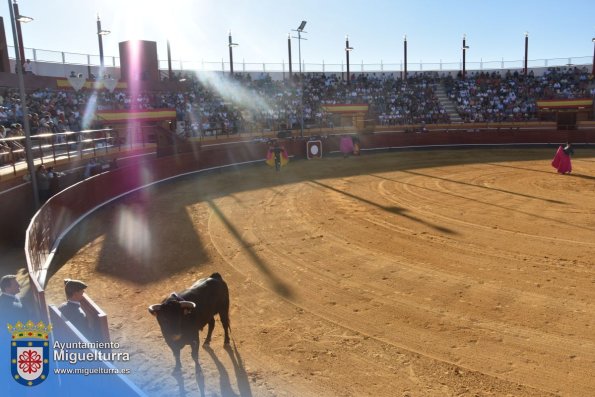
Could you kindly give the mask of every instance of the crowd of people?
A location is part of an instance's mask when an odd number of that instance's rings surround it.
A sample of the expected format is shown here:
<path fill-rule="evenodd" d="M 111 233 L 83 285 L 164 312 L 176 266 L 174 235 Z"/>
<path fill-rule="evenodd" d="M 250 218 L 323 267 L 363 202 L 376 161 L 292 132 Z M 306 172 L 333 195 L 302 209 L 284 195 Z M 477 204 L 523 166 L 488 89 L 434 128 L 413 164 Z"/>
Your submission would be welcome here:
<path fill-rule="evenodd" d="M 271 130 L 295 127 L 301 123 L 302 105 L 304 122 L 307 126 L 332 127 L 336 124 L 333 114 L 325 110 L 325 105 L 340 104 L 366 104 L 369 108 L 369 116 L 379 125 L 450 123 L 450 116 L 436 94 L 438 87 L 444 86 L 460 117 L 466 122 L 526 121 L 537 119 L 536 101 L 540 99 L 594 97 L 593 78 L 586 68 L 569 67 L 565 68 L 551 68 L 539 75 L 510 72 L 484 72 L 468 73 L 466 78 L 433 72 L 414 73 L 405 80 L 390 73 L 355 74 L 348 80 L 337 74 L 305 74 L 301 79 L 297 74 L 291 79 L 276 81 L 264 73 L 254 78 L 247 74 L 237 74 L 214 81 L 194 78 L 186 90 L 177 92 L 142 92 L 133 94 L 124 90 L 113 91 L 37 90 L 27 96 L 31 135 L 75 131 L 93 127 L 94 111 L 137 109 L 176 108 L 178 121 L 183 121 L 190 136 L 209 135 L 217 131 L 229 133 L 257 130 Z M 23 113 L 18 92 L 14 89 L 5 89 L 0 95 L 0 121 L 2 137 L 22 136 Z M 1 151 L 21 149 L 18 142 L 0 146 Z"/>
<path fill-rule="evenodd" d="M 465 79 L 448 77 L 443 80 L 450 100 L 456 103 L 457 112 L 465 122 L 494 122 L 529 121 L 538 119 L 536 100 L 559 99 L 592 98 L 595 94 L 595 89 L 592 84 L 593 77 L 586 68 L 550 68 L 541 75 L 537 76 L 531 71 L 526 76 L 518 71 L 512 72 L 508 71 L 503 75 L 499 72 L 485 72 L 468 74 Z"/>

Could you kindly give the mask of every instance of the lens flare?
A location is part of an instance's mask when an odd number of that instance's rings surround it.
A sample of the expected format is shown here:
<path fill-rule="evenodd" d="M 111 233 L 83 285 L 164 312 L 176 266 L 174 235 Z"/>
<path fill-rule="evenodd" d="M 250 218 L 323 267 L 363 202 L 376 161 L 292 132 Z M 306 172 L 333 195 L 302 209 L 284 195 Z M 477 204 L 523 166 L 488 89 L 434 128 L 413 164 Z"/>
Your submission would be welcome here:
<path fill-rule="evenodd" d="M 119 245 L 125 250 L 128 255 L 139 260 L 140 263 L 145 263 L 151 257 L 151 233 L 142 210 L 135 211 L 134 209 L 124 209 L 119 212 L 117 223 L 117 237 Z"/>

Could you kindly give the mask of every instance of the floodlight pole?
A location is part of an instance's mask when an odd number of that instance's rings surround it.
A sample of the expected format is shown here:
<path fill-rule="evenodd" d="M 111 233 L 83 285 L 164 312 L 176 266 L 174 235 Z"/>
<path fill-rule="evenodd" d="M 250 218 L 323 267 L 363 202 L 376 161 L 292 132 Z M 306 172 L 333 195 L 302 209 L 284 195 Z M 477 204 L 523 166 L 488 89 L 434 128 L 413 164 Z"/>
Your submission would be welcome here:
<path fill-rule="evenodd" d="M 18 4 L 16 0 L 13 0 L 12 7 L 15 16 L 16 26 L 16 34 L 18 38 L 18 49 L 22 63 L 25 59 L 23 39 L 21 26 L 21 22 L 19 19 L 20 14 Z M 11 6 L 9 3 L 9 9 Z M 21 67 L 23 66 L 21 62 Z"/>
<path fill-rule="evenodd" d="M 15 51 L 16 70 L 18 79 L 20 99 L 23 116 L 23 124 L 25 135 L 25 150 L 27 165 L 33 192 L 33 199 L 35 212 L 39 209 L 40 204 L 36 176 L 31 148 L 31 140 L 29 118 L 28 109 L 26 99 L 23 75 L 23 68 L 18 66 L 21 65 L 21 59 L 17 37 L 15 15 L 15 11 L 11 4 L 11 0 L 8 0 Z"/>
<path fill-rule="evenodd" d="M 462 62 L 462 78 L 465 79 L 466 75 L 466 50 L 470 47 L 466 45 L 466 34 L 464 34 L 463 37 L 463 41 L 462 52 L 463 50 L 462 57 L 463 55 Z"/>
<path fill-rule="evenodd" d="M 347 70 L 347 77 L 346 79 L 348 84 L 350 84 L 350 56 L 349 54 L 352 49 L 354 49 L 349 46 L 349 38 L 346 34 L 345 41 L 346 62 Z"/>
<path fill-rule="evenodd" d="M 593 58 L 592 75 L 594 75 L 595 77 L 595 38 L 592 38 L 592 42 L 594 43 L 594 53 Z"/>
<path fill-rule="evenodd" d="M 407 37 L 405 34 L 403 38 L 404 57 L 404 66 L 403 79 L 406 80 L 407 80 Z"/>
<path fill-rule="evenodd" d="M 291 37 L 289 33 L 287 38 L 288 42 L 288 48 L 289 66 L 289 77 L 291 81 L 292 73 L 292 61 L 291 42 Z"/>
<path fill-rule="evenodd" d="M 298 38 L 298 46 L 299 68 L 300 77 L 301 93 L 301 115 L 300 132 L 300 136 L 303 137 L 304 135 L 304 112 L 303 93 L 304 89 L 303 84 L 302 68 L 301 53 L 301 41 L 306 39 L 301 37 L 301 33 L 308 33 L 303 30 L 307 22 L 306 21 L 302 21 L 299 27 L 293 31 L 297 31 L 298 35 L 297 40 Z"/>
<path fill-rule="evenodd" d="M 102 70 L 104 67 L 104 56 L 103 51 L 102 34 L 101 21 L 99 15 L 97 15 L 97 30 L 98 40 L 99 50 L 100 64 Z"/>
<path fill-rule="evenodd" d="M 302 72 L 301 53 L 301 39 L 302 41 L 301 35 L 301 31 L 298 30 L 298 49 L 299 65 L 299 69 L 300 77 Z"/>
<path fill-rule="evenodd" d="M 527 76 L 528 72 L 528 32 L 525 32 L 525 49 L 524 68 L 524 75 Z"/>
<path fill-rule="evenodd" d="M 233 77 L 234 72 L 233 67 L 233 59 L 232 38 L 231 31 L 230 29 L 228 36 L 229 55 L 230 63 L 230 73 Z"/>
<path fill-rule="evenodd" d="M 301 52 L 301 30 L 298 30 L 298 46 L 299 66 L 300 80 L 301 92 L 300 109 L 301 107 L 300 115 L 301 113 L 300 128 L 300 137 L 304 137 L 304 103 L 303 98 L 304 92 L 303 94 L 304 87 L 302 71 Z"/>
<path fill-rule="evenodd" d="M 168 81 L 172 81 L 173 79 L 173 74 L 171 56 L 170 42 L 171 41 L 167 40 L 167 48 L 168 68 Z"/>

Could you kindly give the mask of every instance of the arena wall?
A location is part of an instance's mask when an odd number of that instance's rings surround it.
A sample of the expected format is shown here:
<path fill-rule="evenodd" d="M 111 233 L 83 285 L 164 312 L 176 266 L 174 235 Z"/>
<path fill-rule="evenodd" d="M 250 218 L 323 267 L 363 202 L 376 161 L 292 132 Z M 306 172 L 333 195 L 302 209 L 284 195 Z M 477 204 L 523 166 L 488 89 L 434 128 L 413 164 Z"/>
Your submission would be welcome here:
<path fill-rule="evenodd" d="M 261 142 L 238 142 L 204 145 L 200 151 L 160 158 L 156 157 L 143 162 L 133 163 L 110 172 L 106 172 L 73 185 L 52 198 L 35 214 L 26 233 L 26 247 L 29 269 L 43 287 L 53 255 L 65 233 L 84 216 L 105 203 L 144 186 L 182 174 L 217 167 L 262 161 L 266 158 L 268 144 Z M 474 127 L 456 130 L 417 132 L 382 132 L 359 134 L 362 151 L 392 148 L 481 145 L 558 144 L 568 141 L 578 144 L 595 144 L 595 130 L 558 131 L 553 129 L 530 127 L 513 126 L 499 130 L 484 130 Z M 18 189 L 6 198 L 11 200 L 5 205 L 16 214 L 27 214 L 27 208 L 19 208 L 19 204 L 27 206 L 30 189 Z M 306 140 L 292 139 L 283 142 L 288 154 L 296 159 L 305 157 Z M 332 135 L 323 139 L 323 154 L 338 152 L 340 135 Z"/>
<path fill-rule="evenodd" d="M 166 157 L 144 156 L 143 161 L 130 162 L 113 171 L 106 172 L 77 183 L 55 195 L 34 215 L 25 234 L 25 250 L 30 277 L 38 282 L 31 285 L 41 313 L 46 312 L 43 290 L 54 256 L 62 238 L 70 229 L 91 212 L 114 199 L 153 183 L 184 174 L 226 166 L 240 166 L 244 164 L 265 161 L 268 145 L 264 142 L 232 142 L 205 145 L 198 151 Z M 556 145 L 568 141 L 577 144 L 595 145 L 595 127 L 564 131 L 559 131 L 545 125 L 532 126 L 527 124 L 497 128 L 474 125 L 451 126 L 447 129 L 422 132 L 384 131 L 358 134 L 362 152 L 403 148 L 439 148 L 490 145 Z M 10 220 L 11 228 L 2 228 L 5 235 L 9 230 L 13 239 L 23 235 L 19 229 L 31 215 L 31 189 L 29 183 L 0 194 L 0 217 Z M 282 142 L 292 160 L 306 158 L 306 139 L 290 139 Z M 339 152 L 340 135 L 321 136 L 323 156 Z"/>

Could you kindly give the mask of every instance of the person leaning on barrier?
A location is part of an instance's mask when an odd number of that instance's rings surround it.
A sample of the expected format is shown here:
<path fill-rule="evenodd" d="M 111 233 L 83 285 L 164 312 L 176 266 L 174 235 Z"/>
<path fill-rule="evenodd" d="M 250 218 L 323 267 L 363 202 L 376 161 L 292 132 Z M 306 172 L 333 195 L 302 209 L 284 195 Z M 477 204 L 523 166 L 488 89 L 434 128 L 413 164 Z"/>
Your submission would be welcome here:
<path fill-rule="evenodd" d="M 42 164 L 38 166 L 35 176 L 37 181 L 39 194 L 39 199 L 42 204 L 48 200 L 50 196 L 50 178 L 44 165 Z"/>
<path fill-rule="evenodd" d="M 15 275 L 5 275 L 0 280 L 0 317 L 1 321 L 5 326 L 7 322 L 13 324 L 20 320 L 23 324 L 28 321 L 28 312 L 22 303 L 18 295 L 20 291 L 20 285 Z"/>
<path fill-rule="evenodd" d="M 60 191 L 60 177 L 64 176 L 65 174 L 61 172 L 55 171 L 53 167 L 51 166 L 47 168 L 47 174 L 50 182 L 49 185 L 49 196 L 51 197 Z"/>
<path fill-rule="evenodd" d="M 81 300 L 83 299 L 84 291 L 87 287 L 85 283 L 78 280 L 66 279 L 64 280 L 65 288 L 65 293 L 68 301 L 61 304 L 58 308 L 62 314 L 68 321 L 72 323 L 75 328 L 88 338 L 92 335 L 85 312 L 81 309 Z"/>

